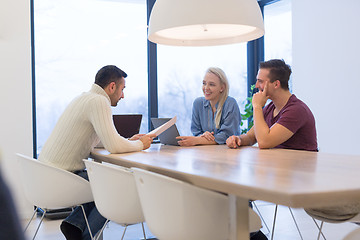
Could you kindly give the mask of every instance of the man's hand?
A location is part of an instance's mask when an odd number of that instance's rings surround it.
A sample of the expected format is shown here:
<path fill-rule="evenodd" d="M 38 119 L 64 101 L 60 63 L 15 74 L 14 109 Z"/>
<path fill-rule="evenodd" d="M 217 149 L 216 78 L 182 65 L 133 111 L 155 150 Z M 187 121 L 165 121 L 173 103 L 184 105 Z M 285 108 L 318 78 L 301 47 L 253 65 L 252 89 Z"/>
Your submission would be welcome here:
<path fill-rule="evenodd" d="M 215 141 L 214 132 L 211 132 L 207 131 L 205 132 L 200 136 L 205 138 L 209 141 Z"/>
<path fill-rule="evenodd" d="M 138 140 L 143 136 L 146 134 L 136 134 L 134 135 L 130 138 L 128 139 L 132 141 Z"/>
<path fill-rule="evenodd" d="M 197 137 L 193 136 L 179 136 L 175 138 L 177 139 L 181 139 L 178 142 L 180 146 L 193 146 L 197 145 Z"/>
<path fill-rule="evenodd" d="M 153 140 L 154 137 L 155 139 L 156 135 L 154 134 L 147 134 L 142 136 L 138 139 L 141 141 L 142 141 L 144 147 L 143 150 L 148 149 L 150 146 Z"/>
<path fill-rule="evenodd" d="M 254 94 L 252 100 L 253 109 L 254 108 L 260 108 L 264 107 L 264 106 L 269 98 L 267 95 L 267 90 L 269 83 L 269 81 L 266 81 L 265 86 L 263 91 L 260 91 Z"/>
<path fill-rule="evenodd" d="M 238 147 L 239 146 L 241 146 L 241 140 L 239 136 L 232 135 L 234 136 L 230 136 L 226 141 L 226 145 L 230 148 L 234 148 L 234 149 Z"/>

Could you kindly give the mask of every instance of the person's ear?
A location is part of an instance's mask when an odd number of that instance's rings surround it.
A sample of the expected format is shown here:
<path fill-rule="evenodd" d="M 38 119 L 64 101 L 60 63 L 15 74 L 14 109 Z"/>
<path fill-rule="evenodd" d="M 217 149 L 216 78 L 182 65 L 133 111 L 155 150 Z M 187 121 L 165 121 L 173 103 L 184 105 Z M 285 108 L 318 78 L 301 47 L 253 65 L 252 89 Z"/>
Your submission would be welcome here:
<path fill-rule="evenodd" d="M 105 86 L 104 90 L 109 96 L 113 94 L 114 93 L 116 89 L 116 85 L 115 82 L 113 82 L 109 83 L 109 84 Z"/>
<path fill-rule="evenodd" d="M 275 88 L 281 87 L 281 84 L 279 80 L 277 80 L 273 83 L 276 83 L 274 84 Z"/>
<path fill-rule="evenodd" d="M 225 88 L 224 84 L 221 84 L 220 94 L 221 93 L 223 92 Z"/>
<path fill-rule="evenodd" d="M 109 91 L 111 94 L 115 92 L 116 88 L 116 83 L 114 82 L 110 82 L 112 83 L 109 83 L 108 87 Z"/>

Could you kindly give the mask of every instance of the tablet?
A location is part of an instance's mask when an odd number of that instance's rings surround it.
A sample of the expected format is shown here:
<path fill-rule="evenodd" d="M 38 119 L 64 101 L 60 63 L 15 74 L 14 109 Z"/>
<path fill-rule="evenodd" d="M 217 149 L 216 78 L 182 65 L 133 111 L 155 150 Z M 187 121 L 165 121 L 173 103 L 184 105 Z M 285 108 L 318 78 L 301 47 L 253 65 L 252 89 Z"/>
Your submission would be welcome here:
<path fill-rule="evenodd" d="M 173 125 L 158 136 L 161 144 L 172 145 L 179 146 L 178 141 L 176 138 L 176 137 L 180 136 L 178 130 L 175 123 Z M 171 118 L 151 118 L 151 121 L 155 129 L 167 122 L 171 120 Z"/>

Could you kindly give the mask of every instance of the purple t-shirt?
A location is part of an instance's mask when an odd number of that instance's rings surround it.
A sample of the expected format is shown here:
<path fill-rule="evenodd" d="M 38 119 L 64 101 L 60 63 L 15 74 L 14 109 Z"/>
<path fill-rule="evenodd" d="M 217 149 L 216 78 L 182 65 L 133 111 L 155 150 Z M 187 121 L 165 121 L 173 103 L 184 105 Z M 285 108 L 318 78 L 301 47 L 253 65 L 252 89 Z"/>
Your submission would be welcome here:
<path fill-rule="evenodd" d="M 263 111 L 265 120 L 269 128 L 277 123 L 285 127 L 295 134 L 286 141 L 279 145 L 274 148 L 292 149 L 299 150 L 318 151 L 317 144 L 317 137 L 316 133 L 315 120 L 313 115 L 311 111 L 304 102 L 300 100 L 293 94 L 289 99 L 285 106 L 280 111 L 277 116 L 273 117 L 273 113 L 276 106 L 271 102 L 266 106 L 264 107 Z"/>

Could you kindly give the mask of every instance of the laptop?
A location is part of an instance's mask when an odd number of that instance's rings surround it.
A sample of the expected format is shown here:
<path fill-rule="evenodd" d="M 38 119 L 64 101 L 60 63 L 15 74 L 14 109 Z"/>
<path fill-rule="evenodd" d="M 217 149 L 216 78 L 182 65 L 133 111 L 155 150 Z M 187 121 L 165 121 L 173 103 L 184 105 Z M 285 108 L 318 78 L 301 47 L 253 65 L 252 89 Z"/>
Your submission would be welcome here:
<path fill-rule="evenodd" d="M 173 125 L 158 136 L 161 144 L 172 145 L 179 146 L 178 141 L 176 138 L 176 137 L 180 136 L 178 130 L 176 126 L 176 124 Z M 154 127 L 155 128 L 156 128 L 172 119 L 170 118 L 151 118 L 151 121 Z"/>
<path fill-rule="evenodd" d="M 142 118 L 142 114 L 125 114 L 121 115 L 113 115 L 113 119 L 115 127 L 117 131 L 121 136 L 125 138 L 129 138 L 136 134 L 138 134 L 140 130 L 140 127 Z"/>

